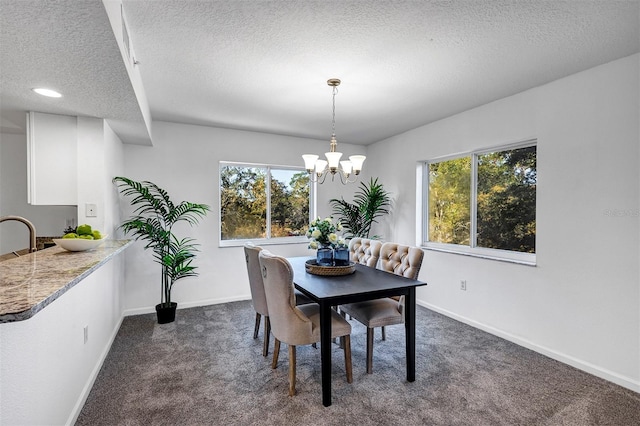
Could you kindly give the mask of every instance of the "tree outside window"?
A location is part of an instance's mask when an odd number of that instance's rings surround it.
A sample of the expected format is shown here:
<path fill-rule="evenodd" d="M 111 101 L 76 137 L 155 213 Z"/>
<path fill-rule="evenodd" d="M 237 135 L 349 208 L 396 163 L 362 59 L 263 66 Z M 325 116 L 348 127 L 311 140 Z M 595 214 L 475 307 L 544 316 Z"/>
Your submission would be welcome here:
<path fill-rule="evenodd" d="M 429 211 L 429 241 L 451 244 L 470 244 L 471 162 L 470 156 L 429 164 L 429 197 L 428 201 Z"/>
<path fill-rule="evenodd" d="M 536 158 L 536 146 L 502 151 L 478 155 L 477 160 L 478 177 L 477 200 L 477 246 L 530 253 L 535 253 L 536 217 L 536 187 L 537 181 Z"/>
<path fill-rule="evenodd" d="M 280 168 L 264 165 L 247 165 L 228 163 L 220 163 L 220 195 L 221 241 L 281 238 L 304 236 L 310 219 L 310 188 L 308 175 L 305 170 Z"/>
<path fill-rule="evenodd" d="M 492 249 L 535 254 L 537 165 L 535 140 L 509 148 L 478 152 L 458 158 L 425 162 L 428 175 L 427 196 L 427 234 L 424 239 L 427 245 L 431 243 L 466 246 L 473 248 Z"/>

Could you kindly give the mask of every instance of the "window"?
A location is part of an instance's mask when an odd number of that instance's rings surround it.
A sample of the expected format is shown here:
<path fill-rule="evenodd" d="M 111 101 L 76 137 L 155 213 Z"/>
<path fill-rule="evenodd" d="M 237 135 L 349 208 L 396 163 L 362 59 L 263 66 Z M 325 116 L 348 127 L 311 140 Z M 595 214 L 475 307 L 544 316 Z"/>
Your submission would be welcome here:
<path fill-rule="evenodd" d="M 535 265 L 536 204 L 537 165 L 536 160 L 536 141 L 528 141 L 522 143 L 485 151 L 477 151 L 466 155 L 428 161 L 423 166 L 425 196 L 423 209 L 425 221 L 423 228 L 423 245 L 429 248 L 521 262 Z"/>
<path fill-rule="evenodd" d="M 220 162 L 220 241 L 222 246 L 243 244 L 247 240 L 264 240 L 260 243 L 273 242 L 283 242 L 306 241 L 305 235 L 310 219 L 310 184 L 308 174 L 304 169 L 251 164 L 244 164 Z"/>

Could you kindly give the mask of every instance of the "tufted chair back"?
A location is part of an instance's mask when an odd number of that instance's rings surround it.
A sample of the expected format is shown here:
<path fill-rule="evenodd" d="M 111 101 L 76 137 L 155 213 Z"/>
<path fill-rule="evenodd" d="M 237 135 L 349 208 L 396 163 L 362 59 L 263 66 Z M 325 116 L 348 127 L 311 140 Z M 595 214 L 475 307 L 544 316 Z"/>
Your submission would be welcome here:
<path fill-rule="evenodd" d="M 425 253 L 420 248 L 396 244 L 396 243 L 387 242 L 382 245 L 380 252 L 380 269 L 389 272 L 412 279 L 417 279 Z"/>
<path fill-rule="evenodd" d="M 382 244 L 380 241 L 356 237 L 355 237 L 350 240 L 349 244 L 350 260 L 360 264 L 375 268 L 378 262 L 379 257 Z"/>

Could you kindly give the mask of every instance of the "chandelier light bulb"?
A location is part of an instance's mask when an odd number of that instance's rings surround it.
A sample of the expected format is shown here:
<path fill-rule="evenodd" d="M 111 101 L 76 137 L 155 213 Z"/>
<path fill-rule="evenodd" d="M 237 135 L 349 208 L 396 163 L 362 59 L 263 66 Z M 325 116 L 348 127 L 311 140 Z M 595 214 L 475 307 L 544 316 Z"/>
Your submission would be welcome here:
<path fill-rule="evenodd" d="M 318 155 L 310 154 L 303 154 L 302 157 L 305 163 L 305 167 L 307 171 L 307 172 L 311 173 L 314 171 L 316 163 L 319 157 Z"/>
<path fill-rule="evenodd" d="M 342 154 L 341 152 L 326 152 L 325 155 L 328 161 L 329 168 L 332 169 L 337 169 L 339 165 Z"/>
<path fill-rule="evenodd" d="M 343 173 L 344 171 L 345 176 L 349 176 L 351 174 L 352 168 L 352 162 L 347 160 L 340 161 L 340 162 L 342 169 Z"/>
<path fill-rule="evenodd" d="M 315 170 L 317 175 L 320 176 L 325 172 L 326 167 L 328 163 L 327 161 L 320 159 L 318 159 L 315 166 Z"/>
<path fill-rule="evenodd" d="M 366 156 L 362 155 L 353 155 L 348 158 L 350 159 L 354 171 L 357 175 L 362 169 L 363 164 L 366 158 Z"/>

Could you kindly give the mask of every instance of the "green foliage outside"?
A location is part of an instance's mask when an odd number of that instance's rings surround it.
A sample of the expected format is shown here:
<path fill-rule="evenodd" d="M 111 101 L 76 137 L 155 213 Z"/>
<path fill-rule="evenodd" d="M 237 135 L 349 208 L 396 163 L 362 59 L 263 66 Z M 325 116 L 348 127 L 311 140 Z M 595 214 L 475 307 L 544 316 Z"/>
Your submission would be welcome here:
<path fill-rule="evenodd" d="M 237 239 L 262 238 L 266 237 L 266 173 L 264 169 L 235 166 L 226 166 L 221 169 L 220 178 L 221 220 L 222 240 Z"/>
<path fill-rule="evenodd" d="M 536 146 L 527 147 L 478 155 L 477 220 L 476 246 L 481 247 L 531 253 L 535 253 L 536 215 L 536 187 L 537 181 Z M 429 241 L 465 245 L 470 245 L 471 169 L 471 157 L 463 157 L 429 164 Z"/>
<path fill-rule="evenodd" d="M 537 180 L 536 157 L 536 146 L 481 155 L 478 159 L 478 173 L 477 246 L 531 253 L 535 253 L 536 217 L 536 188 Z"/>
<path fill-rule="evenodd" d="M 465 245 L 470 245 L 470 239 L 471 163 L 470 156 L 429 164 L 429 240 L 435 242 Z"/>
<path fill-rule="evenodd" d="M 267 169 L 260 167 L 232 166 L 223 166 L 220 173 L 221 233 L 222 240 L 265 238 L 283 237 L 305 235 L 309 220 L 309 180 L 308 175 L 305 171 L 272 170 L 272 178 L 270 184 L 270 236 L 267 235 Z"/>

